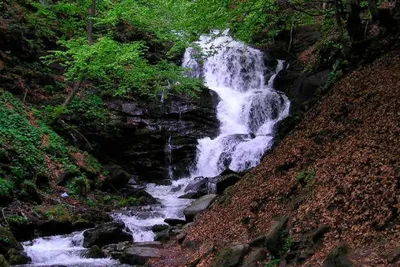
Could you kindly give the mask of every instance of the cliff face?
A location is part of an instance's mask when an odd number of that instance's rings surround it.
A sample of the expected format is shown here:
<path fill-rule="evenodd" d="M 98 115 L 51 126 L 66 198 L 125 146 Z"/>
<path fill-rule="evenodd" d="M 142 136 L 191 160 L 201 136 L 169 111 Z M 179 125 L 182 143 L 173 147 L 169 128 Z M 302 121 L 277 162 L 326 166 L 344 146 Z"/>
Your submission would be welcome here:
<path fill-rule="evenodd" d="M 281 261 L 292 266 L 321 266 L 329 252 L 343 243 L 347 244 L 330 254 L 326 262 L 335 257 L 346 262 L 351 262 L 356 266 L 393 266 L 398 258 L 394 253 L 400 246 L 400 197 L 400 161 L 399 156 L 400 116 L 398 109 L 400 102 L 400 51 L 396 50 L 382 57 L 369 66 L 355 71 L 343 78 L 321 102 L 307 113 L 303 121 L 270 153 L 266 156 L 261 164 L 246 175 L 222 197 L 212 205 L 211 209 L 199 216 L 195 223 L 188 230 L 182 246 L 178 247 L 177 253 L 162 264 L 178 265 L 184 262 L 201 262 L 196 266 L 210 266 L 221 260 L 215 252 L 232 244 L 247 243 L 259 236 L 267 234 L 275 222 L 283 217 L 289 218 L 286 228 L 281 225 L 286 232 L 284 252 L 280 253 Z M 268 252 L 258 260 L 262 267 L 273 259 Z"/>

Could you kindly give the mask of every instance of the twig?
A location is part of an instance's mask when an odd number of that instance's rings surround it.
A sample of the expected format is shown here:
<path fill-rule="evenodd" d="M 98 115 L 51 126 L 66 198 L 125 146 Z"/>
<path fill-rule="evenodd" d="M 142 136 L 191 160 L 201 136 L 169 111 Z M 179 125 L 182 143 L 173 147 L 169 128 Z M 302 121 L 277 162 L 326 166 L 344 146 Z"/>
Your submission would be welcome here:
<path fill-rule="evenodd" d="M 9 224 L 5 216 L 4 211 L 5 208 L 3 208 L 2 211 L 2 215 L 4 219 L 6 224 L 7 224 L 8 227 L 9 225 Z"/>
<path fill-rule="evenodd" d="M 28 88 L 26 88 L 23 99 L 22 103 L 23 102 L 24 103 L 25 102 L 28 91 Z"/>
<path fill-rule="evenodd" d="M 293 38 L 293 33 L 294 23 L 292 20 L 292 23 L 290 33 L 290 40 L 287 52 L 288 52 L 288 56 L 290 53 L 290 52 L 292 44 Z"/>
<path fill-rule="evenodd" d="M 84 135 L 74 128 L 66 123 L 64 120 L 60 120 L 63 124 L 67 126 L 67 128 L 71 129 L 73 131 L 82 137 L 82 138 L 87 144 L 90 150 L 93 150 L 93 148 L 89 142 Z"/>

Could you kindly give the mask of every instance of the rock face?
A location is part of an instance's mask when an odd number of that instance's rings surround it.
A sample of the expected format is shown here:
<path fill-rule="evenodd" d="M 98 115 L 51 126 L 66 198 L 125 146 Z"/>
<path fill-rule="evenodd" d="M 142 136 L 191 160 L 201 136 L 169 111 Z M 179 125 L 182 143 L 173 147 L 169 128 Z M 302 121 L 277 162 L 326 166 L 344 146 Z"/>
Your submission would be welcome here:
<path fill-rule="evenodd" d="M 212 194 L 208 194 L 210 195 L 206 195 L 193 202 L 190 206 L 185 209 L 184 212 L 185 217 L 187 222 L 193 221 L 194 217 L 198 214 L 204 210 L 208 208 L 208 207 L 211 203 L 217 196 L 218 195 Z"/>
<path fill-rule="evenodd" d="M 100 247 L 104 246 L 109 244 L 116 243 L 123 241 L 132 241 L 132 235 L 125 231 L 125 227 L 123 223 L 111 222 L 113 223 L 107 223 L 99 226 L 93 229 L 87 230 L 84 234 L 84 240 L 83 247 L 90 247 L 96 245 Z"/>
<path fill-rule="evenodd" d="M 124 263 L 134 265 L 145 265 L 148 260 L 156 258 L 159 258 L 167 254 L 164 250 L 158 248 L 142 246 L 138 245 L 132 245 L 124 250 L 121 257 L 120 258 L 121 263 Z"/>
<path fill-rule="evenodd" d="M 113 128 L 112 134 L 102 133 L 84 132 L 86 137 L 99 148 L 97 156 L 105 161 L 110 159 L 141 180 L 148 181 L 157 181 L 167 178 L 171 172 L 174 177 L 187 175 L 196 155 L 197 140 L 202 137 L 217 135 L 219 124 L 216 117 L 215 104 L 216 97 L 207 89 L 203 89 L 198 98 L 191 98 L 187 96 L 170 95 L 163 103 L 159 100 L 137 99 L 132 100 L 110 99 L 106 102 L 107 108 L 113 112 L 113 119 L 109 123 L 109 128 Z"/>

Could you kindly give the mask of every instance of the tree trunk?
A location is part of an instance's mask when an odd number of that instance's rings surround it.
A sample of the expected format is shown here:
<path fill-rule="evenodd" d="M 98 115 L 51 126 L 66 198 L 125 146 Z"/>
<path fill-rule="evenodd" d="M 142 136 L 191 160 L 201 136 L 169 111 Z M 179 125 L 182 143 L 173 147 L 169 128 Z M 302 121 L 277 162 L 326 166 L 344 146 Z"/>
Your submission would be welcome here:
<path fill-rule="evenodd" d="M 338 29 L 340 36 L 343 36 L 343 24 L 341 19 L 342 5 L 341 0 L 334 0 L 335 16 Z"/>
<path fill-rule="evenodd" d="M 349 16 L 347 22 L 347 30 L 349 34 L 350 39 L 354 42 L 361 41 L 363 38 L 364 33 L 363 32 L 362 28 L 362 24 L 360 16 L 361 9 L 360 4 L 360 0 L 349 0 L 348 2 Z"/>
<path fill-rule="evenodd" d="M 87 32 L 89 45 L 92 45 L 93 43 L 93 30 L 94 20 L 96 13 L 96 0 L 92 0 L 92 4 L 90 10 L 90 15 L 88 23 Z"/>
<path fill-rule="evenodd" d="M 82 83 L 82 80 L 78 80 L 80 81 L 76 82 L 73 88 L 73 89 L 66 99 L 63 105 L 66 107 L 70 104 L 74 97 L 76 95 L 80 88 Z"/>
<path fill-rule="evenodd" d="M 375 21 L 379 19 L 379 17 L 377 5 L 376 0 L 367 0 L 368 4 L 368 7 L 371 14 L 373 20 Z"/>

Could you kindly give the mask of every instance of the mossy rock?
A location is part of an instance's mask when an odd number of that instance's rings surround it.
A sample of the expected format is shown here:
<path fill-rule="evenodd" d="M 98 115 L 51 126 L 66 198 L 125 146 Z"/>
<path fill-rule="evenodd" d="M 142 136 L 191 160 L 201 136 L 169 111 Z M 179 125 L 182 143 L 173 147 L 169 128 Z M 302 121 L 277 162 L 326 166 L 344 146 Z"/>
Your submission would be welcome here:
<path fill-rule="evenodd" d="M 246 245 L 236 245 L 234 246 L 228 247 L 220 251 L 215 257 L 212 266 L 215 267 L 232 267 L 239 266 L 247 252 L 250 246 Z"/>
<path fill-rule="evenodd" d="M 17 241 L 11 232 L 7 229 L 3 227 L 0 227 L 0 254 L 4 254 L 3 255 L 7 254 L 9 250 L 13 248 L 17 250 L 23 250 L 23 248 L 21 244 Z"/>
<path fill-rule="evenodd" d="M 9 265 L 4 256 L 0 254 L 0 267 L 9 267 Z"/>
<path fill-rule="evenodd" d="M 27 264 L 31 262 L 31 258 L 27 256 L 27 255 L 25 252 L 16 250 L 17 249 L 10 249 L 8 253 L 9 263 L 11 265 L 20 265 Z"/>
<path fill-rule="evenodd" d="M 90 247 L 88 251 L 87 256 L 89 258 L 93 258 L 95 259 L 100 258 L 104 258 L 105 256 L 104 252 L 100 249 L 100 247 L 96 245 L 95 245 L 91 247 Z"/>

